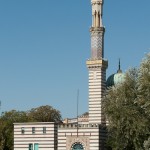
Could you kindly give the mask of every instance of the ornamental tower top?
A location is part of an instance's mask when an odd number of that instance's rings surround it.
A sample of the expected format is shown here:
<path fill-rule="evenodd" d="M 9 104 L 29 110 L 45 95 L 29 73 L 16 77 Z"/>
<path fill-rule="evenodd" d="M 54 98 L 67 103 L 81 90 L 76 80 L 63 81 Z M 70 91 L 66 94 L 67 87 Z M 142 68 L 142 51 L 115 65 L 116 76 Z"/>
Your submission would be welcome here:
<path fill-rule="evenodd" d="M 94 60 L 99 60 L 103 58 L 104 56 L 104 34 L 105 30 L 103 26 L 102 20 L 103 10 L 103 0 L 91 0 L 92 10 L 92 25 L 90 29 L 91 35 L 91 58 L 89 59 Z"/>
<path fill-rule="evenodd" d="M 102 23 L 102 14 L 103 0 L 91 0 L 92 8 L 92 27 L 102 27 L 103 26 Z"/>

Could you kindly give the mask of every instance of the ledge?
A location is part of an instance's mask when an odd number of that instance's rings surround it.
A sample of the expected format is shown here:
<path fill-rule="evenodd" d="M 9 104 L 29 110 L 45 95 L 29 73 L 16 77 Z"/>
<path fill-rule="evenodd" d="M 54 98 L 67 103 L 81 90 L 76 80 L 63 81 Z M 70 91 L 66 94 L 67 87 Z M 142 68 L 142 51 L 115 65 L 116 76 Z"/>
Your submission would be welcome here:
<path fill-rule="evenodd" d="M 105 27 L 91 27 L 90 30 L 90 32 L 94 31 L 98 31 L 101 32 L 101 31 L 105 32 Z"/>
<path fill-rule="evenodd" d="M 106 60 L 100 59 L 102 60 L 88 60 L 86 61 L 86 65 L 89 67 L 97 66 L 107 68 L 108 64 L 108 61 Z"/>

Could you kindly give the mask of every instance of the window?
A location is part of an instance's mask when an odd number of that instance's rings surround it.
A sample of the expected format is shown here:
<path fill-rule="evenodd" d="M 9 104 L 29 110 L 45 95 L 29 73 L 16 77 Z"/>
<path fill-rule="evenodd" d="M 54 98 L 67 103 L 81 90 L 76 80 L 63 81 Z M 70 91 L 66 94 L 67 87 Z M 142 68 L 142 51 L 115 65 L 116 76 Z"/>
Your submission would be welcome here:
<path fill-rule="evenodd" d="M 46 127 L 43 127 L 43 134 L 46 134 Z"/>
<path fill-rule="evenodd" d="M 21 134 L 24 134 L 25 132 L 25 130 L 23 126 L 21 129 Z"/>
<path fill-rule="evenodd" d="M 32 134 L 36 133 L 35 132 L 35 127 L 32 127 Z"/>
<path fill-rule="evenodd" d="M 84 150 L 83 145 L 80 143 L 74 143 L 72 146 L 72 150 Z"/>
<path fill-rule="evenodd" d="M 33 150 L 33 144 L 29 144 L 29 150 Z"/>
<path fill-rule="evenodd" d="M 29 149 L 27 150 L 38 150 L 39 148 L 39 144 L 37 143 L 29 143 Z M 34 148 L 33 146 L 34 144 Z"/>
<path fill-rule="evenodd" d="M 40 144 L 36 143 L 34 145 L 34 150 L 38 150 L 39 148 L 38 144 L 39 145 Z"/>

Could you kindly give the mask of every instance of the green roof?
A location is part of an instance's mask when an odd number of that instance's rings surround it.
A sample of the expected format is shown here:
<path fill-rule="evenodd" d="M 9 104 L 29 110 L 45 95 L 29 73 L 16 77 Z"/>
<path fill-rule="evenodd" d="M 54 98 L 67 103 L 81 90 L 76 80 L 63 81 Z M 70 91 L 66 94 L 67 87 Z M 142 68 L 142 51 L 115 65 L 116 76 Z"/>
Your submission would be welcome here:
<path fill-rule="evenodd" d="M 119 67 L 117 73 L 113 74 L 109 76 L 106 82 L 106 86 L 109 87 L 113 86 L 119 83 L 122 83 L 125 79 L 125 74 L 121 72 L 123 71 L 120 69 L 120 58 L 119 60 Z"/>
<path fill-rule="evenodd" d="M 122 83 L 125 79 L 125 77 L 124 73 L 120 72 L 115 73 L 117 74 L 111 74 L 113 75 L 109 76 L 106 83 L 107 87 L 113 86 L 119 83 Z"/>

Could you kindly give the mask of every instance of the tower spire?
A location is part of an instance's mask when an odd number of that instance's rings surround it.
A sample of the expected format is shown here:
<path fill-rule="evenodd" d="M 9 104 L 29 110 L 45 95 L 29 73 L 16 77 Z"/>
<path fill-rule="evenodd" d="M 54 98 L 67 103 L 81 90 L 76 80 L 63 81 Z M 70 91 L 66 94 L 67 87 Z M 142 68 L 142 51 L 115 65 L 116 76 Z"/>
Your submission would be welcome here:
<path fill-rule="evenodd" d="M 120 62 L 120 57 L 119 59 L 119 63 L 117 73 L 122 73 Z"/>
<path fill-rule="evenodd" d="M 120 57 L 119 59 L 119 71 L 120 69 Z"/>

